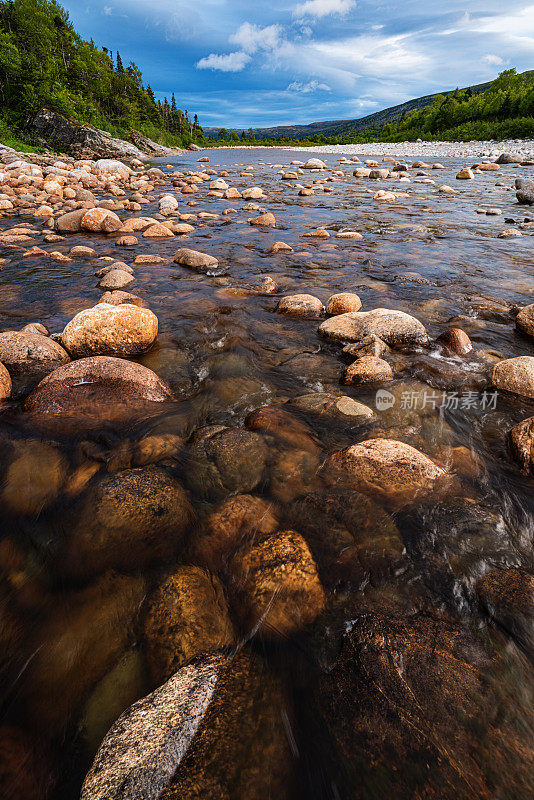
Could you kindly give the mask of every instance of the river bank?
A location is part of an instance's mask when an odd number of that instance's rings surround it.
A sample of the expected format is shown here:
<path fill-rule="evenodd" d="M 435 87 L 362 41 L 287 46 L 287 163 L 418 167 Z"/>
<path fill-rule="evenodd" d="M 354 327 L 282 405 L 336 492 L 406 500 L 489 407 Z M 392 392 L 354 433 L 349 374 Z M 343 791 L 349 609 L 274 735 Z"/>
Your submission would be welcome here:
<path fill-rule="evenodd" d="M 217 149 L 144 162 L 1 155 L 0 176 L 0 389 L 1 627 L 3 795 L 21 800 L 115 800 L 127 794 L 143 797 L 309 800 L 381 796 L 386 785 L 399 797 L 481 798 L 530 796 L 532 785 L 533 536 L 534 286 L 532 267 L 534 208 L 525 201 L 534 173 L 527 144 L 517 144 L 509 158 L 447 154 L 431 159 L 420 142 L 417 152 L 337 150 L 314 162 L 286 149 Z"/>

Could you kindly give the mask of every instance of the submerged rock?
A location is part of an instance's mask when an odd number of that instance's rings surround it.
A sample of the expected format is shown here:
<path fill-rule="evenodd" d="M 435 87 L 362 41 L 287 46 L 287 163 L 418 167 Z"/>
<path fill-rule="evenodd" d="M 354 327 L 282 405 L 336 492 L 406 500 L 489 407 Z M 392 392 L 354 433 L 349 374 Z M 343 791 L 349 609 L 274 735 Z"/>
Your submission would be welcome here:
<path fill-rule="evenodd" d="M 419 498 L 432 492 L 446 476 L 445 471 L 424 454 L 404 442 L 386 439 L 371 439 L 334 453 L 324 464 L 323 473 L 326 480 L 332 484 L 339 483 L 375 497 L 391 507 L 399 507 L 414 502 Z"/>
<path fill-rule="evenodd" d="M 519 664 L 515 664 L 520 674 L 513 678 L 506 657 L 480 642 L 467 628 L 438 615 L 407 614 L 405 609 L 377 610 L 365 608 L 350 622 L 334 667 L 319 678 L 316 703 L 309 715 L 318 715 L 333 739 L 335 763 L 339 763 L 338 795 L 359 800 L 389 796 L 402 800 L 417 798 L 447 798 L 492 800 L 496 797 L 524 798 L 532 792 L 531 709 L 523 693 L 529 681 Z"/>
<path fill-rule="evenodd" d="M 372 409 L 348 396 L 342 395 L 340 396 L 333 394 L 322 392 L 320 393 L 312 393 L 294 398 L 289 401 L 290 405 L 308 414 L 343 419 L 347 421 L 356 420 L 363 422 L 367 420 L 371 420 L 375 418 L 375 414 Z"/>
<path fill-rule="evenodd" d="M 167 562 L 177 554 L 183 545 L 185 536 L 194 519 L 194 513 L 188 496 L 180 483 L 164 468 L 150 466 L 145 468 L 129 469 L 103 475 L 92 483 L 86 495 L 72 511 L 72 528 L 58 560 L 58 568 L 70 575 L 79 576 L 96 575 L 110 568 L 129 571 Z"/>
<path fill-rule="evenodd" d="M 34 632 L 31 653 L 23 684 L 24 709 L 34 727 L 46 729 L 49 736 L 70 724 L 91 690 L 119 659 L 134 637 L 134 623 L 146 590 L 144 578 L 124 576 L 109 573 L 90 586 L 74 593 L 62 593 L 47 620 L 41 623 Z"/>
<path fill-rule="evenodd" d="M 478 580 L 476 587 L 478 598 L 492 619 L 512 637 L 525 651 L 534 662 L 534 577 L 523 569 L 511 568 L 491 570 Z"/>
<path fill-rule="evenodd" d="M 223 501 L 210 511 L 204 522 L 204 530 L 195 548 L 196 556 L 211 570 L 215 572 L 223 571 L 236 550 L 243 545 L 249 545 L 253 540 L 260 539 L 274 532 L 279 526 L 280 511 L 273 502 L 266 499 L 247 494 L 240 494 Z"/>
<path fill-rule="evenodd" d="M 374 334 L 379 337 L 387 344 L 393 347 L 398 346 L 414 347 L 426 345 L 428 341 L 428 335 L 423 325 L 415 318 L 403 312 L 379 308 L 366 312 L 352 312 L 339 315 L 324 321 L 319 327 L 319 334 L 329 340 L 348 342 L 359 342 L 366 336 Z"/>
<path fill-rule="evenodd" d="M 103 355 L 78 360 L 57 369 L 41 381 L 25 401 L 24 408 L 39 415 L 54 418 L 61 422 L 67 417 L 76 417 L 80 423 L 98 424 L 101 419 L 127 418 L 135 415 L 149 404 L 162 402 L 171 399 L 170 391 L 154 372 L 139 364 Z"/>
<path fill-rule="evenodd" d="M 268 452 L 267 445 L 261 436 L 255 432 L 214 426 L 199 431 L 190 450 L 186 475 L 187 486 L 196 494 L 212 499 L 220 499 L 233 492 L 252 492 L 258 485 L 264 476 Z"/>
<path fill-rule="evenodd" d="M 297 499 L 287 511 L 289 523 L 304 536 L 317 564 L 321 580 L 331 587 L 343 580 L 362 585 L 370 579 L 374 582 L 391 575 L 402 563 L 404 544 L 393 519 L 374 501 L 362 494 L 351 491 L 333 489 L 307 494 Z"/>
<path fill-rule="evenodd" d="M 489 569 L 518 564 L 519 555 L 513 533 L 503 517 L 497 510 L 461 497 L 444 499 L 428 497 L 424 503 L 398 514 L 396 519 L 408 552 L 424 581 L 433 594 L 445 602 L 456 612 L 464 613 L 473 606 L 475 582 Z"/>
<path fill-rule="evenodd" d="M 12 514 L 36 515 L 51 505 L 58 497 L 67 477 L 67 461 L 58 449 L 50 444 L 36 440 L 18 440 L 13 443 L 14 452 L 11 460 L 3 476 L 2 487 L 0 491 L 0 503 L 5 510 Z"/>
<path fill-rule="evenodd" d="M 182 668 L 164 685 L 126 711 L 107 734 L 83 785 L 81 800 L 124 800 L 127 796 L 147 800 L 198 800 L 212 798 L 230 800 L 263 800 L 270 795 L 285 800 L 292 796 L 292 760 L 280 709 L 288 709 L 288 701 L 282 688 L 258 656 L 244 650 L 234 656 L 223 653 L 206 656 Z M 250 755 L 251 742 L 261 755 L 261 763 Z"/>
<path fill-rule="evenodd" d="M 66 326 L 62 335 L 62 341 L 65 348 L 74 358 L 103 355 L 126 357 L 141 354 L 149 350 L 156 340 L 158 329 L 158 319 L 149 309 L 127 303 L 116 305 L 100 303 L 95 307 L 79 312 Z"/>
<path fill-rule="evenodd" d="M 246 631 L 259 629 L 263 637 L 269 639 L 283 639 L 302 630 L 316 619 L 325 604 L 325 597 L 314 560 L 304 539 L 293 530 L 274 533 L 235 555 L 229 567 L 232 586 L 239 594 L 238 612 Z"/>
<path fill-rule="evenodd" d="M 144 634 L 146 658 L 153 685 L 160 685 L 166 681 L 179 669 L 201 655 L 232 645 L 235 640 L 235 632 L 230 619 L 222 585 L 217 577 L 196 566 L 181 566 L 160 584 L 150 597 L 144 622 Z"/>

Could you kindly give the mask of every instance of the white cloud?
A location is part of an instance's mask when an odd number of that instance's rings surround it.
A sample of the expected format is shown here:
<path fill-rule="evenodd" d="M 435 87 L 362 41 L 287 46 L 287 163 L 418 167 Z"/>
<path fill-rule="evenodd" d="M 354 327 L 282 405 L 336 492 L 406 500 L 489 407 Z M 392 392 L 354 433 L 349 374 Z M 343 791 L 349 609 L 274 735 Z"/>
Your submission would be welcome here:
<path fill-rule="evenodd" d="M 355 0 L 306 0 L 306 2 L 297 5 L 293 12 L 293 16 L 300 18 L 307 16 L 321 18 L 328 15 L 335 14 L 345 14 L 356 6 Z"/>
<path fill-rule="evenodd" d="M 498 65 L 496 66 L 504 65 L 506 62 L 499 56 L 495 54 L 486 54 L 482 60 L 488 64 L 493 65 Z"/>
<path fill-rule="evenodd" d="M 321 83 L 316 80 L 313 80 L 307 83 L 303 83 L 296 81 L 289 84 L 286 91 L 289 91 L 303 93 L 305 94 L 318 91 L 324 91 L 331 92 L 331 87 L 324 83 Z"/>
<path fill-rule="evenodd" d="M 205 69 L 218 70 L 224 72 L 238 72 L 244 69 L 250 60 L 250 55 L 242 51 L 238 51 L 227 54 L 221 55 L 213 53 L 199 60 L 195 66 L 199 69 Z"/>
<path fill-rule="evenodd" d="M 112 7 L 108 6 L 104 6 L 103 9 L 103 14 L 108 16 L 111 15 L 112 15 L 113 9 Z"/>
<path fill-rule="evenodd" d="M 245 21 L 240 27 L 229 39 L 230 43 L 240 46 L 244 52 L 252 54 L 260 50 L 274 50 L 279 46 L 282 40 L 282 29 L 280 25 L 273 25 L 263 28 Z"/>

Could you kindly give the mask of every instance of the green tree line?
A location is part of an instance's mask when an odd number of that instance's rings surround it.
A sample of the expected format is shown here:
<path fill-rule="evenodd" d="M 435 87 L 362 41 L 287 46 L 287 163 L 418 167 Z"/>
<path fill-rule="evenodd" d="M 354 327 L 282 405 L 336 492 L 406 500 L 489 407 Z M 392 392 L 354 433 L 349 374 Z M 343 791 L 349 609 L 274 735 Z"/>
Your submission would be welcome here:
<path fill-rule="evenodd" d="M 517 138 L 534 138 L 534 71 L 518 74 L 514 68 L 501 73 L 484 92 L 473 94 L 470 89 L 463 90 L 457 89 L 451 93 L 436 95 L 432 104 L 421 110 L 403 114 L 400 119 L 367 130 L 330 136 L 319 134 L 309 138 L 296 140 L 287 137 L 275 139 L 261 139 L 253 135 L 246 136 L 247 145 L 266 146 L 286 145 L 307 146 L 315 144 L 357 144 L 379 141 L 388 142 L 426 140 L 460 141 Z M 235 144 L 239 138 L 237 134 L 230 134 L 222 128 L 218 135 L 217 144 Z"/>
<path fill-rule="evenodd" d="M 74 29 L 67 11 L 54 0 L 8 0 L 0 3 L 0 140 L 23 134 L 27 119 L 42 106 L 68 117 L 97 126 L 126 139 L 132 128 L 164 144 L 184 145 L 203 136 L 196 114 L 191 121 L 187 112 L 178 108 L 173 94 L 171 100 L 157 101 L 150 86 L 144 86 L 141 70 L 132 60 L 125 67 L 119 52 L 83 39 Z"/>

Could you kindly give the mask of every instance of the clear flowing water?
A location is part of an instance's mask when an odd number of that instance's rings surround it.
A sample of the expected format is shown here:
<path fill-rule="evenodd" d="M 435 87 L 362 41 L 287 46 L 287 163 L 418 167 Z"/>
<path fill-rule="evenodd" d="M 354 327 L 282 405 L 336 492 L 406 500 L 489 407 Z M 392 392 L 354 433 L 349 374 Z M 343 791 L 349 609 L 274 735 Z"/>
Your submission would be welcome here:
<path fill-rule="evenodd" d="M 115 247 L 113 237 L 77 235 L 44 248 L 66 251 L 75 244 L 89 244 L 98 254 L 131 262 L 134 253 L 155 253 L 170 259 L 170 264 L 138 266 L 129 290 L 145 300 L 160 322 L 157 345 L 138 360 L 170 385 L 176 399 L 135 423 L 121 424 L 98 418 L 59 430 L 44 430 L 22 408 L 20 399 L 3 404 L 0 415 L 2 622 L 2 721 L 11 738 L 4 757 L 44 776 L 39 786 L 53 788 L 51 797 L 75 798 L 104 732 L 124 708 L 152 688 L 145 672 L 143 635 L 134 618 L 146 594 L 172 566 L 171 555 L 164 562 L 110 576 L 101 564 L 91 564 L 91 549 L 85 545 L 77 562 L 76 542 L 72 540 L 91 481 L 78 493 L 64 488 L 84 465 L 98 463 L 96 475 L 131 466 L 130 451 L 146 434 L 173 434 L 187 440 L 204 424 L 242 428 L 247 414 L 261 406 L 279 406 L 300 396 L 321 391 L 350 396 L 376 410 L 376 418 L 368 424 L 306 414 L 290 405 L 296 417 L 311 428 L 322 460 L 331 452 L 376 435 L 401 440 L 456 469 L 464 501 L 480 513 L 481 525 L 454 530 L 455 515 L 441 518 L 432 506 L 398 522 L 407 551 L 401 570 L 377 581 L 366 570 L 349 580 L 325 577 L 328 611 L 311 636 L 270 646 L 257 645 L 270 665 L 290 683 L 297 705 L 306 706 L 309 695 L 302 664 L 321 664 L 331 631 L 330 612 L 343 625 L 373 592 L 401 598 L 410 606 L 444 610 L 485 631 L 489 622 L 475 601 L 474 582 L 491 567 L 520 567 L 532 573 L 533 505 L 532 478 L 522 475 L 507 449 L 506 434 L 513 425 L 534 413 L 534 403 L 510 395 L 484 396 L 495 359 L 532 353 L 532 341 L 515 331 L 514 309 L 534 301 L 534 253 L 530 229 L 521 238 L 499 239 L 496 234 L 529 216 L 516 202 L 510 166 L 460 183 L 454 177 L 465 161 L 442 159 L 445 170 L 427 172 L 437 186 L 414 182 L 406 184 L 388 181 L 386 187 L 410 192 L 392 204 L 375 202 L 371 194 L 384 185 L 352 177 L 353 164 L 337 164 L 337 156 L 324 156 L 329 168 L 343 170 L 328 193 L 318 190 L 313 197 L 300 197 L 272 168 L 306 156 L 286 150 L 233 150 L 210 151 L 210 168 L 232 170 L 227 181 L 238 189 L 261 185 L 267 196 L 256 203 L 276 215 L 276 231 L 249 226 L 245 201 L 207 197 L 207 183 L 193 197 L 200 205 L 188 208 L 188 196 L 177 195 L 181 212 L 211 211 L 217 218 L 192 220 L 196 230 L 190 236 L 140 244 L 131 250 Z M 452 324 L 468 332 L 475 351 L 466 357 L 445 356 L 435 347 L 416 353 L 390 353 L 395 380 L 386 387 L 398 400 L 388 411 L 375 409 L 376 388 L 341 386 L 341 347 L 318 338 L 318 320 L 290 318 L 274 313 L 283 294 L 309 293 L 324 301 L 341 291 L 357 292 L 365 310 L 381 307 L 402 310 L 420 319 L 433 339 Z M 0 278 L 0 330 L 17 330 L 31 322 L 41 322 L 52 332 L 60 332 L 76 312 L 99 301 L 94 259 L 64 264 L 7 250 Z M 293 732 L 296 742 L 296 797 L 339 797 L 338 764 L 327 748 L 312 741 L 298 712 Z M 254 493 L 274 500 L 292 521 L 297 496 L 322 488 L 317 474 L 302 476 L 292 461 L 279 460 L 277 440 L 269 440 L 269 460 L 279 470 L 276 485 L 266 476 Z M 198 274 L 171 262 L 177 247 L 189 247 L 217 256 L 221 270 L 218 276 Z M 17 513 L 13 494 L 32 483 L 58 486 L 52 502 Z M 167 173 L 198 169 L 196 153 L 154 163 Z M 39 746 L 34 765 L 12 744 L 19 732 L 29 733 Z M 188 445 L 165 467 L 182 480 L 191 466 Z M 200 521 L 210 511 L 210 502 L 193 494 L 193 505 Z M 303 234 L 322 226 L 332 234 L 329 240 L 302 239 Z M 276 240 L 290 244 L 294 252 L 271 255 L 267 248 Z M 335 239 L 341 229 L 361 232 L 363 240 Z M 33 442 L 50 444 L 56 457 L 32 450 Z M 274 294 L 260 291 L 266 275 L 278 285 Z M 480 207 L 503 209 L 500 217 L 477 214 Z M 9 466 L 21 453 L 26 457 L 17 474 Z M 440 184 L 453 185 L 456 195 L 436 193 Z M 157 213 L 157 201 L 143 206 L 142 216 Z M 175 556 L 177 563 L 191 560 L 190 547 Z M 312 173 L 298 178 L 305 184 L 322 176 Z M 238 174 L 243 166 L 254 167 L 249 178 Z M 422 407 L 425 393 L 438 399 Z M 138 546 L 124 538 L 124 552 Z M 13 218 L 0 222 L 2 228 L 13 226 Z M 221 215 L 230 206 L 238 213 Z"/>

